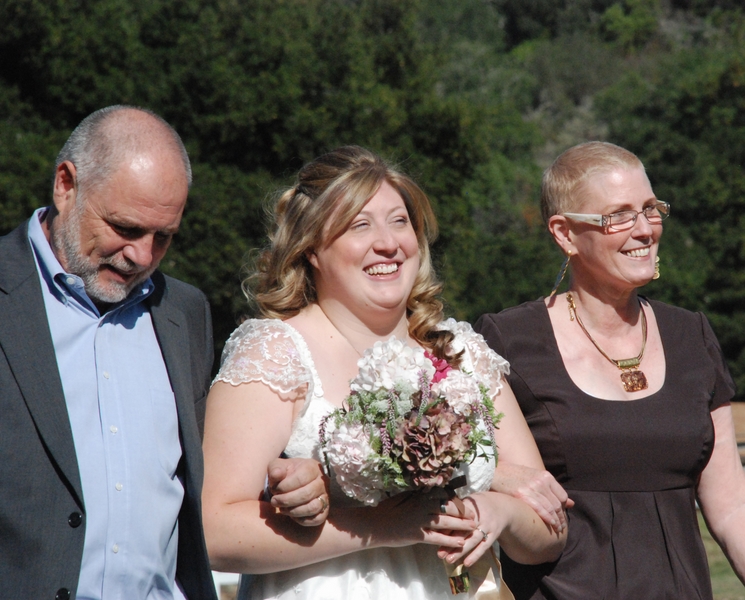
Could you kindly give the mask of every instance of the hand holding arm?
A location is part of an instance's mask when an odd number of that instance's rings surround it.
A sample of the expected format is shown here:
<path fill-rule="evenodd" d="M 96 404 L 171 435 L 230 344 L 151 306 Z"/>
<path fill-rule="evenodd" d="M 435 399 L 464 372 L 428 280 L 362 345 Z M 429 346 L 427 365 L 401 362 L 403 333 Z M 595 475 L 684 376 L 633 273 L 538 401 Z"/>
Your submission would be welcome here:
<path fill-rule="evenodd" d="M 537 512 L 525 501 L 494 489 L 504 485 L 504 475 L 496 468 L 491 490 L 471 495 L 465 501 L 471 508 L 479 525 L 477 530 L 466 540 L 463 548 L 455 552 L 442 547 L 438 555 L 453 563 L 463 560 L 466 566 L 473 564 L 497 540 L 514 560 L 527 564 L 536 564 L 557 559 L 566 542 L 567 528 L 554 530 L 542 521 Z M 501 391 L 493 398 L 496 410 L 504 415 L 495 434 L 497 444 L 500 449 L 499 464 L 522 465 L 511 470 L 513 481 L 510 486 L 515 487 L 526 478 L 545 471 L 537 447 L 510 387 L 504 381 Z M 455 510 L 448 504 L 448 511 Z"/>
<path fill-rule="evenodd" d="M 575 505 L 564 489 L 548 471 L 510 463 L 504 460 L 500 460 L 497 467 L 491 489 L 495 491 L 504 493 L 519 499 L 525 502 L 534 509 L 547 525 L 551 526 L 555 532 L 559 533 L 566 528 L 567 522 L 565 510 Z"/>
<path fill-rule="evenodd" d="M 277 458 L 270 462 L 267 469 L 269 489 L 272 495 L 271 504 L 278 509 L 280 513 L 289 516 L 299 524 L 305 526 L 316 526 L 324 522 L 328 516 L 329 509 L 328 479 L 324 474 L 320 464 L 312 459 L 295 458 L 287 459 Z"/>
<path fill-rule="evenodd" d="M 473 565 L 496 541 L 514 560 L 526 564 L 538 564 L 557 559 L 564 546 L 566 535 L 562 533 L 555 533 L 539 519 L 535 511 L 522 501 L 502 493 L 488 491 L 474 494 L 464 500 L 469 515 L 473 515 L 478 525 L 474 531 L 465 538 L 463 547 L 452 549 L 440 548 L 437 555 L 452 564 L 462 561 L 466 567 Z M 546 544 L 546 535 L 553 537 L 553 543 Z"/>

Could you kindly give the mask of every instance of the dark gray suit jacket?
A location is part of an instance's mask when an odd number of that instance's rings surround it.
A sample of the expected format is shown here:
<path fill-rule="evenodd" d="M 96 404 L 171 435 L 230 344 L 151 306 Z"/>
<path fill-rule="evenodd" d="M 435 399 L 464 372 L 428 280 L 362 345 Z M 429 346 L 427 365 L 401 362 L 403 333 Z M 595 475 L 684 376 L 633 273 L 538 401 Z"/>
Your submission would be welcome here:
<path fill-rule="evenodd" d="M 72 434 L 38 276 L 24 224 L 0 240 L 0 598 L 52 600 L 75 597 L 83 550 L 85 523 L 85 506 Z M 198 420 L 203 417 L 213 358 L 212 334 L 209 307 L 203 294 L 191 286 L 156 272 L 152 277 L 156 289 L 148 299 L 153 321 L 176 400 L 183 456 L 178 471 L 186 492 L 179 517 L 177 576 L 189 600 L 216 599 L 201 526 L 201 493 L 203 466 Z"/>

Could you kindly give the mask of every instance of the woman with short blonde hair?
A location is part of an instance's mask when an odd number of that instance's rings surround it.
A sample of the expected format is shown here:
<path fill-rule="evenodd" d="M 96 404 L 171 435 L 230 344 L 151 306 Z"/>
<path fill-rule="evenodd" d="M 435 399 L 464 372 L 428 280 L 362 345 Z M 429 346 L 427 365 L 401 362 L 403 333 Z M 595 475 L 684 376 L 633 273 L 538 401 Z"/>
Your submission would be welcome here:
<path fill-rule="evenodd" d="M 556 293 L 561 279 L 547 297 L 483 317 L 474 325 L 492 348 L 510 361 L 509 379 L 550 473 L 530 473 L 501 462 L 496 488 L 522 498 L 544 512 L 546 520 L 561 519 L 562 505 L 569 506 L 569 536 L 566 548 L 557 562 L 529 567 L 503 556 L 505 579 L 519 600 L 712 598 L 711 584 L 696 513 L 696 502 L 741 579 L 745 579 L 745 476 L 736 450 L 731 405 L 735 389 L 716 338 L 705 316 L 642 297 L 638 289 L 659 276 L 658 259 L 659 241 L 671 206 L 655 196 L 641 161 L 629 151 L 605 142 L 591 142 L 568 149 L 544 172 L 542 207 L 549 231 L 566 257 L 561 276 L 571 264 L 568 292 Z M 556 481 L 566 488 L 556 495 Z"/>

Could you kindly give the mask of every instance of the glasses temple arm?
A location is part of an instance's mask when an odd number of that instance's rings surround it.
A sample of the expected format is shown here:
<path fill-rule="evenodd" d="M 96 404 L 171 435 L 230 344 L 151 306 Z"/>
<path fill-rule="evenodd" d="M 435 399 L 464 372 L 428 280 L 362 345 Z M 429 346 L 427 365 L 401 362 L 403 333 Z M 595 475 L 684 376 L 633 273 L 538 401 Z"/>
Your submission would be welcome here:
<path fill-rule="evenodd" d="M 605 225 L 605 216 L 598 214 L 570 213 L 562 213 L 563 216 L 575 221 L 584 222 L 602 227 L 606 226 Z"/>

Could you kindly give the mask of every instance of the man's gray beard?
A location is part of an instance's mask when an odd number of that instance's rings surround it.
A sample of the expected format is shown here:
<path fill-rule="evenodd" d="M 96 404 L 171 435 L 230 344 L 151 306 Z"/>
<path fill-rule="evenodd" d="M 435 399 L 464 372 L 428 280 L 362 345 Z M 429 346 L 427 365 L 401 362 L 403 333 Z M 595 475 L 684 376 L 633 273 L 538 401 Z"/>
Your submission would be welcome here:
<path fill-rule="evenodd" d="M 91 259 L 83 255 L 80 244 L 80 224 L 84 203 L 78 198 L 66 222 L 60 221 L 58 216 L 52 229 L 51 240 L 56 253 L 65 259 L 67 272 L 79 276 L 83 281 L 87 295 L 95 302 L 110 304 L 118 303 L 125 299 L 133 288 L 148 278 L 156 267 L 142 273 L 128 284 L 111 281 L 105 284 L 100 281 L 100 275 L 99 266 L 105 264 L 110 265 L 122 271 L 130 272 L 137 269 L 136 265 L 124 257 L 117 259 L 113 257 L 103 258 L 94 265 Z"/>

